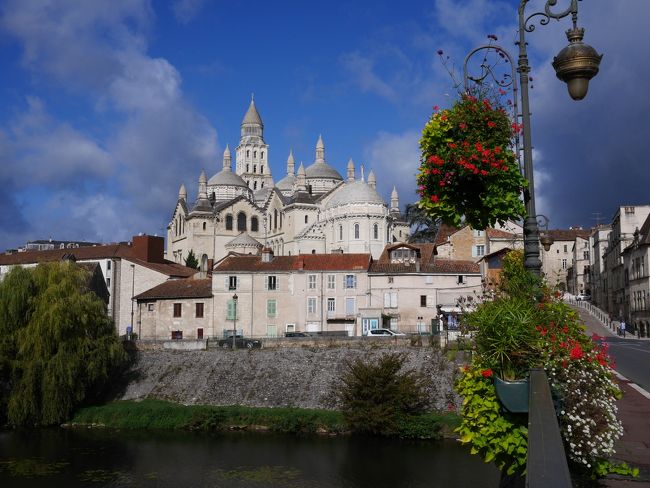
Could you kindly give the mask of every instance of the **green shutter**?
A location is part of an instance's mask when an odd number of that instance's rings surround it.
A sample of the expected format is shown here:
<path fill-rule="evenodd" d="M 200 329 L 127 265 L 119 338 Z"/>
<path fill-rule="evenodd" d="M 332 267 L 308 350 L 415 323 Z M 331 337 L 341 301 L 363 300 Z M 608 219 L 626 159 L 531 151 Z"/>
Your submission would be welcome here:
<path fill-rule="evenodd" d="M 235 320 L 236 317 L 235 312 L 235 305 L 234 300 L 230 299 L 232 300 L 228 300 L 227 305 L 227 320 Z"/>
<path fill-rule="evenodd" d="M 267 316 L 270 317 L 275 317 L 276 315 L 276 300 L 270 300 L 267 300 Z"/>

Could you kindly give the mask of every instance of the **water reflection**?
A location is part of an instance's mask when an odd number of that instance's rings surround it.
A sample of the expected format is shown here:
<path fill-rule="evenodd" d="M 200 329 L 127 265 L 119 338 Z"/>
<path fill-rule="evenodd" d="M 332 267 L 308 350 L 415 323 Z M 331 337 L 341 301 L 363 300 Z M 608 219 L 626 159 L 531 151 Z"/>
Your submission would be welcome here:
<path fill-rule="evenodd" d="M 95 430 L 73 431 L 54 429 L 26 432 L 0 432 L 0 487 L 159 487 L 204 487 L 237 488 L 241 487 L 376 488 L 490 487 L 498 485 L 498 472 L 492 465 L 486 465 L 453 441 L 417 443 L 373 438 L 338 438 L 316 437 L 301 438 L 263 434 L 235 433 L 224 435 L 211 435 L 182 432 L 144 432 Z"/>

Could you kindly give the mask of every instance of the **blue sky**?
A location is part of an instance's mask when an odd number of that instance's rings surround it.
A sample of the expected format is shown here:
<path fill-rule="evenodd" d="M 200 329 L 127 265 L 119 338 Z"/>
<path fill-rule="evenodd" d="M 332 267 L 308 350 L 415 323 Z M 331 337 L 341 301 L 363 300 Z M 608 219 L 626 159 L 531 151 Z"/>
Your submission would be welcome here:
<path fill-rule="evenodd" d="M 289 149 L 293 148 L 296 159 L 310 165 L 319 133 L 324 136 L 327 160 L 344 175 L 348 158 L 375 170 L 379 189 L 387 201 L 393 184 L 397 185 L 402 205 L 415 199 L 419 133 L 434 105 L 449 106 L 457 95 L 435 52 L 442 48 L 458 66 L 471 48 L 486 41 L 487 34 L 497 34 L 500 44 L 514 52 L 517 0 L 465 0 L 321 2 L 290 1 L 142 0 L 5 0 L 0 7 L 0 182 L 0 249 L 18 246 L 33 238 L 80 239 L 108 242 L 128 239 L 139 232 L 163 234 L 182 182 L 193 199 L 201 168 L 210 176 L 220 169 L 223 148 L 238 145 L 240 123 L 253 92 L 264 123 L 274 180 L 284 177 Z M 650 173 L 644 144 L 648 136 L 650 100 L 644 87 L 650 76 L 648 62 L 650 2 L 642 0 L 580 2 L 579 24 L 586 28 L 585 41 L 604 54 L 600 74 L 593 80 L 586 100 L 573 103 L 551 69 L 550 60 L 565 44 L 568 19 L 538 28 L 527 36 L 534 78 L 531 103 L 538 211 L 550 216 L 552 228 L 595 224 L 594 213 L 609 222 L 618 205 L 650 203 Z M 541 1 L 531 0 L 528 9 L 531 13 L 544 7 Z"/>

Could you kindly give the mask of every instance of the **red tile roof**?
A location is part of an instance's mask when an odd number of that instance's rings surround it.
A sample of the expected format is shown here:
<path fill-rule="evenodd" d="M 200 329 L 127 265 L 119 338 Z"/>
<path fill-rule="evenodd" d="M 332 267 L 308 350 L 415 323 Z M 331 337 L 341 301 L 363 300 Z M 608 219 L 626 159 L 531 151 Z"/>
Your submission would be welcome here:
<path fill-rule="evenodd" d="M 472 261 L 445 259 L 439 258 L 435 256 L 435 245 L 432 243 L 398 243 L 386 246 L 379 259 L 371 264 L 370 269 L 370 273 L 393 273 L 397 274 L 410 273 L 442 273 L 463 274 L 480 273 L 480 266 L 476 263 Z M 404 247 L 419 250 L 420 255 L 419 264 L 420 262 L 419 271 L 416 263 L 399 263 L 391 261 L 390 253 L 393 249 Z"/>
<path fill-rule="evenodd" d="M 513 239 L 517 237 L 517 234 L 508 232 L 502 230 L 491 228 L 489 228 L 485 230 L 488 237 L 489 238 L 496 239 L 500 238 L 507 239 Z"/>
<path fill-rule="evenodd" d="M 261 256 L 239 255 L 232 253 L 215 265 L 214 272 L 257 272 L 309 270 L 314 271 L 367 271 L 371 262 L 371 254 L 302 254 L 294 256 L 274 256 L 270 262 L 262 262 Z"/>
<path fill-rule="evenodd" d="M 592 231 L 589 229 L 549 229 L 546 233 L 556 241 L 574 241 L 578 237 L 585 239 L 588 239 Z"/>
<path fill-rule="evenodd" d="M 212 297 L 212 281 L 210 277 L 206 279 L 181 279 L 169 280 L 134 297 L 137 300 L 168 299 L 181 298 L 208 298 Z"/>
<path fill-rule="evenodd" d="M 0 255 L 0 265 L 12 265 L 35 264 L 43 262 L 60 261 L 66 255 L 73 255 L 76 261 L 107 259 L 116 258 L 125 259 L 163 274 L 174 277 L 189 277 L 196 273 L 194 269 L 166 260 L 162 262 L 148 262 L 136 257 L 133 248 L 127 244 L 111 244 L 102 246 L 82 247 L 71 249 L 63 249 L 23 252 L 6 255 Z"/>

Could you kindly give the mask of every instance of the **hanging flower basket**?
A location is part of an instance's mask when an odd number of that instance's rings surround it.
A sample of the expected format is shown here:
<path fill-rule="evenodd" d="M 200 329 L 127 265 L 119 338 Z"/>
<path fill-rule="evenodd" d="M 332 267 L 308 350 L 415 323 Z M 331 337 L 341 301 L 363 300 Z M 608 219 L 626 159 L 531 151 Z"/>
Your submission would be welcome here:
<path fill-rule="evenodd" d="M 470 95 L 464 95 L 451 109 L 440 111 L 434 106 L 434 113 L 424 128 L 420 143 L 422 155 L 418 180 L 420 199 L 419 206 L 427 211 L 432 218 L 441 220 L 450 225 L 460 226 L 463 221 L 476 229 L 483 229 L 510 219 L 517 219 L 525 216 L 525 208 L 521 198 L 522 191 L 528 184 L 521 174 L 512 146 L 513 135 L 522 128 L 512 123 L 505 111 L 487 99 L 480 100 Z"/>
<path fill-rule="evenodd" d="M 503 380 L 495 376 L 494 383 L 497 395 L 501 403 L 506 410 L 513 413 L 527 413 L 529 410 L 529 379 L 525 379 L 510 381 Z"/>

